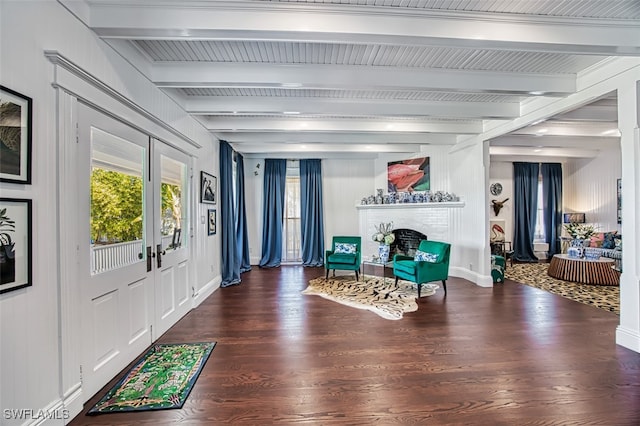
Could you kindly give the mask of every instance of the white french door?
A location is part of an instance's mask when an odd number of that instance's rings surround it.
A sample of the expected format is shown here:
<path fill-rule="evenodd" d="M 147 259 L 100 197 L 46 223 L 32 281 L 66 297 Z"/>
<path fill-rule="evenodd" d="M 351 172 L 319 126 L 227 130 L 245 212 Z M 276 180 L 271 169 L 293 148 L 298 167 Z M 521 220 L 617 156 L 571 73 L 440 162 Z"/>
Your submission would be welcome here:
<path fill-rule="evenodd" d="M 189 238 L 188 207 L 190 203 L 190 162 L 188 156 L 158 141 L 154 141 L 153 148 L 154 215 L 154 240 L 156 257 L 154 271 L 155 295 L 154 310 L 155 314 L 153 331 L 154 339 L 160 336 L 188 312 L 191 306 L 191 287 L 189 283 Z"/>
<path fill-rule="evenodd" d="M 82 339 L 82 384 L 85 401 L 92 396 L 191 308 L 188 280 L 189 189 L 190 163 L 188 156 L 156 140 L 152 143 L 148 135 L 80 103 L 78 107 L 78 156 L 85 165 L 81 166 L 76 190 L 80 195 L 79 218 L 87 218 L 79 224 L 78 268 L 81 285 Z"/>

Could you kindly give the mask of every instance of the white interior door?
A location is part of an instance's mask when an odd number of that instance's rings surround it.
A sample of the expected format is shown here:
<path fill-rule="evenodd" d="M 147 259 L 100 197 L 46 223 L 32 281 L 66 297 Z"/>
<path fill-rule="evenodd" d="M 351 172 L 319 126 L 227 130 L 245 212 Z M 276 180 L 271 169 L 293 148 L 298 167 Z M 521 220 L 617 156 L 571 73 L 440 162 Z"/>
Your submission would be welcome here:
<path fill-rule="evenodd" d="M 153 332 L 155 340 L 190 310 L 192 290 L 189 279 L 189 217 L 191 174 L 190 160 L 188 156 L 158 141 L 153 141 L 154 221 L 154 236 L 156 257 L 155 262 L 155 316 Z"/>
<path fill-rule="evenodd" d="M 83 104 L 78 105 L 78 148 L 83 165 L 79 165 L 78 189 L 82 201 L 79 206 L 81 218 L 89 218 L 86 222 L 79 224 L 79 276 L 82 287 L 82 363 L 83 395 L 88 399 L 153 342 L 151 330 L 154 291 L 152 262 L 153 248 L 153 194 L 149 182 L 149 137 L 142 133 Z"/>

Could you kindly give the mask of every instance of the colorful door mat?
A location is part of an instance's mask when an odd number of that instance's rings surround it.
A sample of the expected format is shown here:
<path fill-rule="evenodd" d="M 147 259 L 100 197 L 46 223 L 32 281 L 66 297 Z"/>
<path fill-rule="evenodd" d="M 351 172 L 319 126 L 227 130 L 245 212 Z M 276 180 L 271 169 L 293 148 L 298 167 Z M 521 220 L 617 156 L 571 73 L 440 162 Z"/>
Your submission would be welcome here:
<path fill-rule="evenodd" d="M 143 356 L 118 382 L 87 414 L 91 415 L 116 412 L 125 412 L 181 408 L 186 400 L 205 363 L 215 346 L 215 342 L 203 343 L 156 344 L 147 351 Z"/>

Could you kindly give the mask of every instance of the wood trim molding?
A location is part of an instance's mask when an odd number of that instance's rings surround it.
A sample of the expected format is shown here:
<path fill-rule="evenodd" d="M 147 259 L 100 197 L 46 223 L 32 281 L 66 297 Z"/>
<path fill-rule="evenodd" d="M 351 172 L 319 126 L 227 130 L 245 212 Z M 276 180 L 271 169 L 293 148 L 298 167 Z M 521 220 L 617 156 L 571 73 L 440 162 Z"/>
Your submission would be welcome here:
<path fill-rule="evenodd" d="M 203 148 L 200 144 L 176 129 L 166 123 L 147 110 L 112 88 L 101 80 L 77 64 L 55 50 L 44 50 L 45 57 L 52 63 L 63 68 L 90 85 L 146 119 L 184 141 L 195 148 Z M 57 83 L 58 82 L 54 82 L 54 87 Z"/>

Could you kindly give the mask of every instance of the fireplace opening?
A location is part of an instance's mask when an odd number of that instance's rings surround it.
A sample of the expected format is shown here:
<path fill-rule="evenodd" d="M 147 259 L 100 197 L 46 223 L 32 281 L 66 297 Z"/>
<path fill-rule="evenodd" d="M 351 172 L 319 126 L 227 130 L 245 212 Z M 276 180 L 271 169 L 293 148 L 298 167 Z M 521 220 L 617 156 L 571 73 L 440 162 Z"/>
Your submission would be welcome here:
<path fill-rule="evenodd" d="M 401 228 L 401 229 L 392 230 L 395 236 L 395 241 L 390 246 L 390 259 L 392 259 L 394 254 L 401 254 L 413 257 L 418 247 L 421 240 L 426 240 L 427 236 L 419 231 Z"/>

